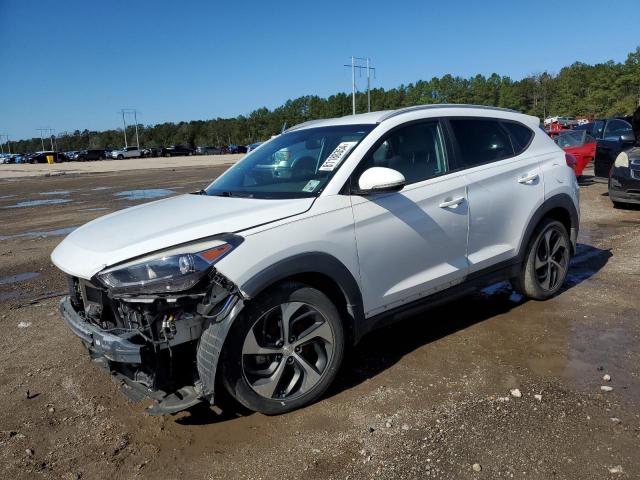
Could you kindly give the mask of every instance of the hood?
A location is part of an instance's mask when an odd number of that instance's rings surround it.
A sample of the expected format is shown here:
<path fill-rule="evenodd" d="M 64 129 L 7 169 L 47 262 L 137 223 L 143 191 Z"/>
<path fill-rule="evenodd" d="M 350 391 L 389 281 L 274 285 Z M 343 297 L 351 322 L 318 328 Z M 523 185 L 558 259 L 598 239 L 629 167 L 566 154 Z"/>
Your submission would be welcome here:
<path fill-rule="evenodd" d="M 98 218 L 73 231 L 56 247 L 51 256 L 52 261 L 58 268 L 71 275 L 89 279 L 104 268 L 138 256 L 218 234 L 239 232 L 255 226 L 275 221 L 308 211 L 315 198 L 272 200 L 225 197 L 187 194 L 129 208 Z"/>

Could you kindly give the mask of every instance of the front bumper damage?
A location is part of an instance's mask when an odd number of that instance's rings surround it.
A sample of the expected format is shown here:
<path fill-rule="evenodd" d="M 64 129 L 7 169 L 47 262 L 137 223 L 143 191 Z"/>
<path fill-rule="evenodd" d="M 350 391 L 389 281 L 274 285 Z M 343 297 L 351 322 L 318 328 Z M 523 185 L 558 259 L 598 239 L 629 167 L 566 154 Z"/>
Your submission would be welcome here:
<path fill-rule="evenodd" d="M 233 284 L 214 271 L 199 289 L 179 295 L 114 296 L 109 291 L 83 279 L 69 277 L 70 295 L 60 302 L 59 309 L 64 321 L 74 334 L 81 339 L 94 363 L 110 372 L 127 396 L 136 401 L 151 399 L 154 404 L 146 410 L 151 415 L 173 414 L 205 401 L 213 404 L 215 396 L 215 378 L 200 378 L 201 365 L 200 342 L 204 331 L 211 330 L 225 336 L 231 324 L 243 307 L 243 296 Z M 220 351 L 208 354 L 206 359 L 208 372 L 211 364 L 216 365 Z"/>

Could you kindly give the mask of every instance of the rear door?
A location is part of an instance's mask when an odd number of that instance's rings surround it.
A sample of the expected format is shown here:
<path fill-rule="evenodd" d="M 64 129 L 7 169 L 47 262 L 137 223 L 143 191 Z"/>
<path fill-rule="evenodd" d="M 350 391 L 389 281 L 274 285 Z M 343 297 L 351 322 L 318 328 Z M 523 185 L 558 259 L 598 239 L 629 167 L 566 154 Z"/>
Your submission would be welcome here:
<path fill-rule="evenodd" d="M 400 192 L 351 197 L 365 312 L 368 317 L 461 282 L 467 273 L 466 253 L 469 209 L 466 198 L 466 186 L 463 172 L 449 172 L 450 153 L 442 125 L 439 121 L 430 120 L 401 125 L 381 138 L 353 174 L 352 182 L 356 184 L 360 175 L 367 167 L 380 166 L 395 169 L 404 175 L 407 183 Z"/>
<path fill-rule="evenodd" d="M 468 189 L 468 201 L 470 206 L 468 251 L 469 273 L 472 274 L 513 258 L 516 254 L 522 234 L 532 213 L 544 200 L 544 188 L 538 159 L 528 153 L 527 149 L 534 135 L 533 131 L 521 123 L 497 119 L 460 117 L 449 119 L 450 128 L 455 138 L 457 167 L 464 172 Z"/>

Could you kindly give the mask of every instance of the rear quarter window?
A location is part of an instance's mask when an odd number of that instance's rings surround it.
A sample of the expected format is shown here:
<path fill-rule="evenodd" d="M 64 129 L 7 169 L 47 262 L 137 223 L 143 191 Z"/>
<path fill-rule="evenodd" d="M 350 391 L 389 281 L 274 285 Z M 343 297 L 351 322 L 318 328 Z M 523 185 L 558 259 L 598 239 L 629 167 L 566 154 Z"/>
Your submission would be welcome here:
<path fill-rule="evenodd" d="M 533 131 L 524 125 L 517 122 L 503 121 L 502 124 L 507 131 L 511 139 L 513 146 L 515 155 L 518 155 L 527 149 L 533 137 Z"/>

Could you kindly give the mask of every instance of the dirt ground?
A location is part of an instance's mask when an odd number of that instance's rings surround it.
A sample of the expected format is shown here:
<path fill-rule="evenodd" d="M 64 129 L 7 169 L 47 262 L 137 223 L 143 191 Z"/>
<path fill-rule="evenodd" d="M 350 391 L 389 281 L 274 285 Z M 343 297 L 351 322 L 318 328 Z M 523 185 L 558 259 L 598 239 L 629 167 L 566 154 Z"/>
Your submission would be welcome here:
<path fill-rule="evenodd" d="M 602 182 L 582 186 L 582 229 L 566 288 L 557 298 L 544 302 L 525 301 L 503 284 L 371 334 L 351 351 L 331 391 L 316 404 L 286 415 L 270 417 L 226 408 L 221 412 L 202 407 L 167 418 L 144 414 L 146 404 L 129 401 L 107 374 L 91 365 L 82 345 L 64 325 L 56 310 L 65 279 L 50 263 L 49 253 L 70 229 L 109 212 L 158 197 L 199 190 L 225 166 L 176 167 L 167 169 L 0 179 L 0 479 L 163 478 L 284 478 L 325 479 L 398 478 L 489 479 L 502 478 L 567 479 L 640 478 L 640 209 L 613 210 Z"/>

